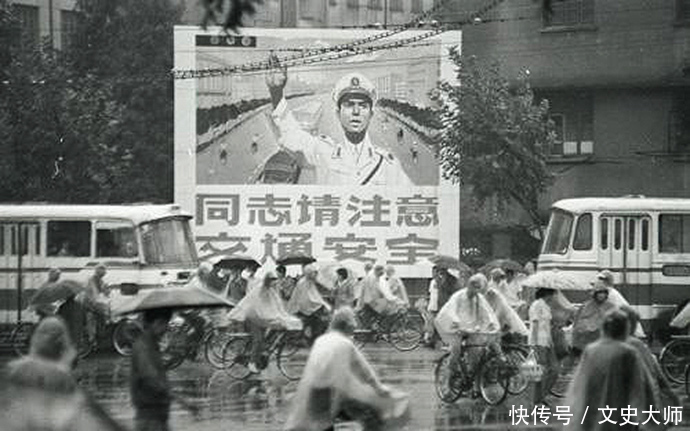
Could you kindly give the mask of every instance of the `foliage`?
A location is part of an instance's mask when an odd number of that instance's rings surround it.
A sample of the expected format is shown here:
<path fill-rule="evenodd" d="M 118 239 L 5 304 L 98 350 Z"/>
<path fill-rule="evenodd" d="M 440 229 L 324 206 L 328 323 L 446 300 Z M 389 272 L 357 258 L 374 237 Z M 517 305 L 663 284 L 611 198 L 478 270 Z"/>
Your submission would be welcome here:
<path fill-rule="evenodd" d="M 536 105 L 530 86 L 523 80 L 513 85 L 501 75 L 498 65 L 482 65 L 474 58 L 463 58 L 457 50 L 452 50 L 450 56 L 457 68 L 458 85 L 443 82 L 440 86 L 442 103 L 441 114 L 444 127 L 440 144 L 440 156 L 444 177 L 460 182 L 461 186 L 470 188 L 473 196 L 481 203 L 495 195 L 503 205 L 515 201 L 528 213 L 536 225 L 541 224 L 538 208 L 538 197 L 548 186 L 552 179 L 545 162 L 545 152 L 554 141 L 553 125 L 548 117 L 548 104 L 544 101 Z"/>

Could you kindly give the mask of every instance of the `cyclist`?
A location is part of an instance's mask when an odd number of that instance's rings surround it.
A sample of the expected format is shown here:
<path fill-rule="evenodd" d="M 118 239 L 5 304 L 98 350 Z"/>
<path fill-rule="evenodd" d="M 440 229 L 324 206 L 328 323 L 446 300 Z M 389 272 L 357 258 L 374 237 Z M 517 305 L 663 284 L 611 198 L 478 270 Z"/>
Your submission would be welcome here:
<path fill-rule="evenodd" d="M 357 311 L 361 321 L 364 326 L 370 326 L 380 318 L 394 314 L 400 310 L 404 305 L 402 301 L 392 293 L 389 287 L 388 282 L 384 276 L 385 272 L 384 267 L 380 265 L 376 265 L 371 273 L 365 277 L 362 283 L 362 288 Z"/>
<path fill-rule="evenodd" d="M 473 334 L 487 334 L 498 333 L 500 326 L 497 318 L 490 305 L 481 293 L 482 288 L 488 282 L 484 274 L 475 274 L 469 278 L 467 287 L 455 293 L 447 302 L 439 312 L 435 321 L 436 328 L 444 341 L 451 345 L 451 353 L 450 364 L 453 374 L 457 373 L 459 368 L 459 361 L 462 355 L 462 347 L 465 340 L 471 338 Z M 479 357 L 478 352 L 469 352 L 469 370 L 475 370 Z M 486 346 L 496 353 L 501 354 L 500 346 L 497 341 L 490 341 Z"/>
<path fill-rule="evenodd" d="M 107 270 L 104 264 L 99 264 L 95 267 L 93 275 L 89 279 L 83 297 L 83 304 L 85 308 L 86 320 L 86 329 L 89 342 L 96 343 L 98 321 L 108 319 L 109 315 L 109 289 L 104 280 Z"/>
<path fill-rule="evenodd" d="M 528 332 L 524 323 L 520 318 L 515 309 L 510 306 L 507 299 L 501 291 L 499 291 L 497 285 L 492 283 L 484 283 L 485 278 L 478 277 L 482 285 L 481 292 L 491 306 L 499 322 L 501 331 L 508 337 L 528 337 Z M 502 272 L 499 268 L 498 270 Z"/>
<path fill-rule="evenodd" d="M 617 307 L 609 301 L 609 289 L 602 281 L 598 280 L 592 287 L 592 298 L 583 305 L 575 315 L 572 333 L 573 339 L 573 345 L 572 352 L 578 358 L 587 345 L 595 341 L 599 338 L 601 329 L 606 313 Z"/>
<path fill-rule="evenodd" d="M 303 267 L 303 275 L 298 281 L 286 306 L 288 312 L 301 318 L 305 327 L 309 328 L 308 338 L 312 341 L 325 332 L 327 328 L 331 307 L 323 297 L 319 291 L 319 284 L 317 280 L 318 269 L 314 264 L 310 264 Z"/>
<path fill-rule="evenodd" d="M 258 373 L 258 364 L 264 349 L 265 330 L 272 328 L 281 328 L 291 330 L 298 330 L 302 328 L 302 322 L 287 312 L 276 285 L 277 276 L 272 272 L 263 268 L 252 278 L 252 286 L 248 286 L 248 293 L 227 315 L 227 320 L 245 322 L 252 336 L 252 358 L 247 368 L 253 373 Z"/>

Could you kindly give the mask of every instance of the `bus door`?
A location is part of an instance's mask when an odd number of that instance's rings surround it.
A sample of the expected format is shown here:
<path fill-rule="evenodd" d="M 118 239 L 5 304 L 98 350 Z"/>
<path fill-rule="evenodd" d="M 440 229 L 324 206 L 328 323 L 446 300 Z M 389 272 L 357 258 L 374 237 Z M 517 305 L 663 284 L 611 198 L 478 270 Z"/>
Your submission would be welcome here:
<path fill-rule="evenodd" d="M 18 301 L 21 300 L 21 320 L 31 320 L 35 318 L 23 311 L 26 307 L 30 298 L 40 284 L 43 273 L 41 253 L 41 231 L 39 222 L 17 222 L 3 224 L 5 254 L 2 259 L 3 269 L 5 275 L 2 286 L 9 294 L 11 300 L 4 304 L 3 314 L 7 315 L 13 312 L 16 313 L 16 318 L 11 320 L 19 319 Z"/>
<path fill-rule="evenodd" d="M 600 217 L 600 267 L 612 270 L 615 275 L 616 283 L 623 294 L 631 304 L 651 305 L 651 282 L 652 278 L 651 239 L 651 218 L 647 215 L 625 215 L 605 214 Z M 647 318 L 647 310 L 639 309 L 643 318 Z M 651 307 L 647 307 L 649 312 L 651 313 Z"/>

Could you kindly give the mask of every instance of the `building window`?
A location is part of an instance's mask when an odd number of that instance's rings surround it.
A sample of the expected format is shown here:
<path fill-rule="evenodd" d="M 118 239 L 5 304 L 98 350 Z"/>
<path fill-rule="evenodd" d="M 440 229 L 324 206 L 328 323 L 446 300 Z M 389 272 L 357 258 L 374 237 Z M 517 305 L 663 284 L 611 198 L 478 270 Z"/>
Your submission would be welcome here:
<path fill-rule="evenodd" d="M 401 0 L 387 0 L 389 1 L 389 5 L 390 11 L 400 12 L 403 11 L 403 1 Z"/>
<path fill-rule="evenodd" d="M 321 14 L 321 4 L 322 0 L 299 0 L 299 13 L 301 19 L 310 20 L 314 20 L 319 18 Z"/>
<path fill-rule="evenodd" d="M 556 135 L 555 141 L 550 150 L 550 156 L 555 158 L 574 157 L 585 157 L 593 154 L 594 143 L 593 130 L 593 98 L 588 93 L 577 93 L 575 94 L 555 94 L 546 96 L 549 102 L 551 117 Z"/>
<path fill-rule="evenodd" d="M 368 7 L 369 9 L 378 10 L 382 10 L 383 8 L 382 1 L 384 0 L 368 0 Z"/>
<path fill-rule="evenodd" d="M 690 152 L 690 90 L 676 90 L 674 96 L 672 109 L 669 116 L 669 150 L 672 152 Z"/>
<path fill-rule="evenodd" d="M 414 14 L 419 14 L 423 12 L 423 1 L 421 0 L 412 0 L 411 5 L 411 10 L 410 12 Z"/>
<path fill-rule="evenodd" d="M 359 0 L 346 0 L 346 5 L 348 8 L 355 9 L 359 8 Z"/>
<path fill-rule="evenodd" d="M 676 0 L 676 20 L 683 22 L 690 22 L 690 0 Z"/>
<path fill-rule="evenodd" d="M 544 27 L 572 26 L 594 24 L 594 0 L 561 0 L 561 1 L 551 1 L 551 13 L 544 11 L 543 17 Z"/>
<path fill-rule="evenodd" d="M 35 6 L 21 5 L 17 4 L 12 7 L 15 15 L 19 21 L 21 28 L 21 32 L 22 42 L 32 45 L 36 45 L 40 38 L 39 15 L 39 8 Z"/>
<path fill-rule="evenodd" d="M 60 14 L 61 18 L 61 46 L 63 50 L 69 49 L 73 43 L 72 40 L 77 30 L 78 18 L 78 14 L 73 11 L 62 10 Z"/>

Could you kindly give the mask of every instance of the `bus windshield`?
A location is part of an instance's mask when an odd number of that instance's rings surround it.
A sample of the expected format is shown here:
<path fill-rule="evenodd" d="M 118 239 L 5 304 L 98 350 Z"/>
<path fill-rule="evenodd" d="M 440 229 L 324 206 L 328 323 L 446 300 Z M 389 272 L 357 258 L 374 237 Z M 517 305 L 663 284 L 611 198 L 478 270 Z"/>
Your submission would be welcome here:
<path fill-rule="evenodd" d="M 145 261 L 149 264 L 183 264 L 196 265 L 196 253 L 190 227 L 187 219 L 177 218 L 172 219 L 165 219 L 150 222 L 140 225 Z"/>
<path fill-rule="evenodd" d="M 547 233 L 542 252 L 544 254 L 554 254 L 552 253 L 562 254 L 566 252 L 568 247 L 572 227 L 574 219 L 573 215 L 567 212 L 561 210 L 557 210 L 552 213 L 548 226 Z"/>

